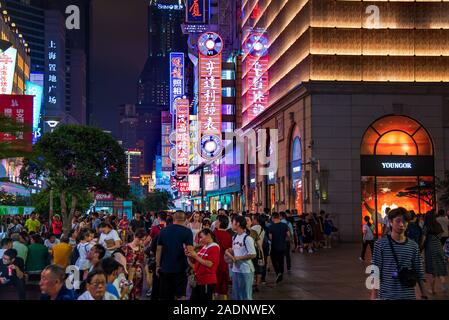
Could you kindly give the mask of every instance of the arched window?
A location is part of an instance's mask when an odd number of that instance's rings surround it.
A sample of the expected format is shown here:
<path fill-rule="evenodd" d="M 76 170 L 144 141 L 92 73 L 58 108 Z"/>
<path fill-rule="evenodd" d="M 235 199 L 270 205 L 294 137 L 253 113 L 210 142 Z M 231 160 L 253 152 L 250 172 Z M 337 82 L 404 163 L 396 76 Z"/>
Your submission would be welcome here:
<path fill-rule="evenodd" d="M 409 117 L 401 116 L 386 116 L 374 122 L 366 131 L 362 141 L 361 150 L 361 155 L 385 155 L 418 156 L 433 155 L 433 145 L 429 135 L 422 125 Z"/>
<path fill-rule="evenodd" d="M 302 174 L 302 151 L 301 140 L 299 134 L 299 129 L 297 126 L 293 132 L 290 157 L 291 161 L 290 174 L 291 180 L 291 184 L 289 188 L 292 198 L 291 205 L 299 212 L 297 213 L 302 213 L 303 209 Z"/>

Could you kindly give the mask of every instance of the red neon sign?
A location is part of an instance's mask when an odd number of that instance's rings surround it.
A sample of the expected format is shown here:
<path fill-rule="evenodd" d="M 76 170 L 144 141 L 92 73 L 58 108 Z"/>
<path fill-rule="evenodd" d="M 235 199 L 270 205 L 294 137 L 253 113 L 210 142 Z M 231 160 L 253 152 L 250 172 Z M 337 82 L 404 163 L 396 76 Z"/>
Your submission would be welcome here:
<path fill-rule="evenodd" d="M 176 119 L 176 171 L 178 176 L 184 176 L 188 175 L 189 169 L 189 154 L 190 150 L 189 123 L 189 99 L 179 99 L 175 101 Z"/>

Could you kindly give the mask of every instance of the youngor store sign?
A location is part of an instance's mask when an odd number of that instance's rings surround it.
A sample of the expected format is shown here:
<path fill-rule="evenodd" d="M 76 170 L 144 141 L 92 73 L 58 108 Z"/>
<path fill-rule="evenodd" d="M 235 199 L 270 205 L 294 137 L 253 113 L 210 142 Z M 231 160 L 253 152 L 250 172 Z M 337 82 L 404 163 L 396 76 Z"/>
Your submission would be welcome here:
<path fill-rule="evenodd" d="M 364 176 L 432 176 L 435 174 L 434 165 L 434 160 L 433 156 L 367 156 L 363 155 L 361 158 L 361 175 Z"/>

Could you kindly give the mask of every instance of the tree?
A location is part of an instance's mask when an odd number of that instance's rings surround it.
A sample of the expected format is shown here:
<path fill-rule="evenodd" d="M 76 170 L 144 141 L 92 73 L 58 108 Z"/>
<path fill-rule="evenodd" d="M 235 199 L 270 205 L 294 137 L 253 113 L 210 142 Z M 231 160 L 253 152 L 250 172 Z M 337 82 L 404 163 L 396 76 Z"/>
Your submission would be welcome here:
<path fill-rule="evenodd" d="M 157 212 L 162 210 L 166 210 L 170 209 L 174 207 L 173 199 L 170 193 L 165 190 L 158 190 L 158 189 L 153 192 L 148 194 L 144 199 L 143 202 L 143 206 L 146 212 L 147 211 L 153 211 Z"/>
<path fill-rule="evenodd" d="M 30 154 L 29 147 L 30 143 L 24 140 L 16 140 L 12 141 L 0 141 L 0 159 L 29 156 Z M 0 133 L 4 133 L 13 135 L 19 132 L 27 133 L 31 131 L 31 126 L 16 122 L 14 119 L 0 115 Z"/>
<path fill-rule="evenodd" d="M 35 144 L 32 156 L 24 160 L 21 172 L 21 179 L 26 185 L 31 185 L 33 179 L 44 178 L 48 187 L 59 194 L 61 217 L 62 215 L 64 234 L 71 229 L 71 221 L 78 205 L 78 201 L 85 192 L 95 192 L 110 193 L 118 197 L 124 197 L 130 192 L 125 174 L 126 161 L 124 151 L 117 141 L 110 135 L 97 128 L 75 125 L 61 125 L 51 133 L 45 134 L 39 142 Z"/>
<path fill-rule="evenodd" d="M 31 196 L 32 201 L 32 205 L 35 209 L 36 212 L 45 217 L 48 218 L 48 214 L 50 210 L 50 195 L 51 193 L 49 187 L 40 192 Z M 90 206 L 93 202 L 93 196 L 89 192 L 85 191 L 79 193 L 76 207 L 76 211 L 84 212 L 88 210 Z M 61 208 L 60 203 L 54 200 L 54 212 L 59 213 L 61 212 Z M 53 198 L 56 199 L 60 198 L 60 192 L 53 192 Z M 71 204 L 71 197 L 70 194 L 67 198 L 67 202 Z"/>
<path fill-rule="evenodd" d="M 418 185 L 410 187 L 408 187 L 401 191 L 397 193 L 396 197 L 405 197 L 414 199 L 418 199 L 418 198 L 425 203 L 430 207 L 433 207 L 434 203 L 434 190 L 433 183 L 427 182 L 423 182 L 418 187 Z"/>

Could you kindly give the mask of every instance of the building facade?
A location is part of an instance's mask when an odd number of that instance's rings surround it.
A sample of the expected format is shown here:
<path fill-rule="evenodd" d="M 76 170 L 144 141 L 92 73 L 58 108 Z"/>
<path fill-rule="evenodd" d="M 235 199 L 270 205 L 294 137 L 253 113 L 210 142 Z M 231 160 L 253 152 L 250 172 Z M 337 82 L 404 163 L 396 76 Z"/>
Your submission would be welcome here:
<path fill-rule="evenodd" d="M 269 156 L 277 145 L 277 169 L 260 175 L 259 167 L 247 162 L 245 166 L 245 208 L 260 211 L 267 208 L 273 211 L 297 209 L 299 213 L 326 211 L 332 214 L 342 240 L 361 240 L 362 218 L 368 215 L 378 227 L 387 207 L 403 206 L 409 210 L 424 213 L 435 206 L 434 177 L 442 174 L 449 164 L 445 151 L 449 142 L 447 138 L 448 77 L 449 49 L 449 2 L 407 1 L 384 2 L 302 0 L 298 1 L 247 1 L 243 9 L 243 27 L 266 32 L 269 40 L 269 103 L 267 108 L 242 128 L 247 131 L 251 129 L 268 134 L 267 142 L 259 145 L 258 158 L 263 151 Z M 277 134 L 270 135 L 269 129 L 277 129 Z M 255 8 L 264 14 L 254 14 Z"/>

